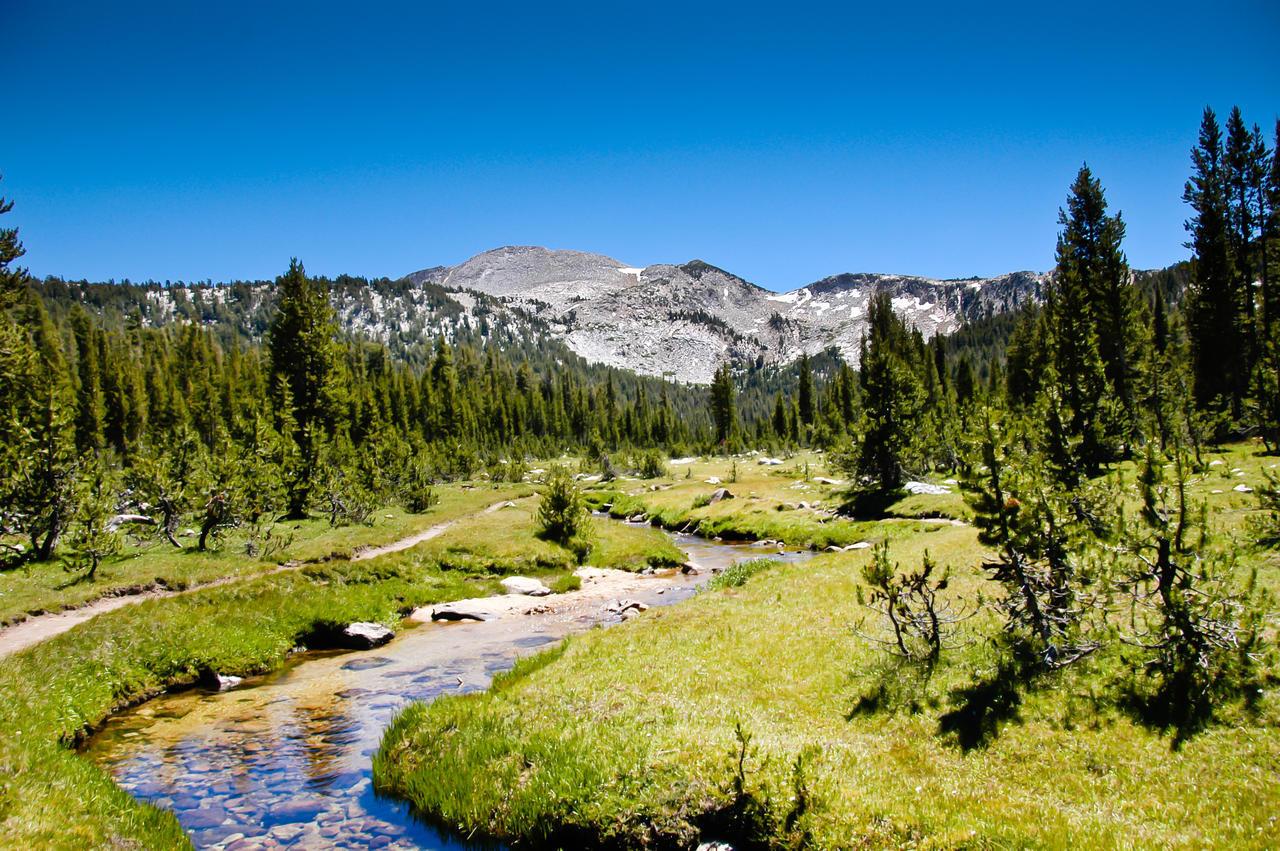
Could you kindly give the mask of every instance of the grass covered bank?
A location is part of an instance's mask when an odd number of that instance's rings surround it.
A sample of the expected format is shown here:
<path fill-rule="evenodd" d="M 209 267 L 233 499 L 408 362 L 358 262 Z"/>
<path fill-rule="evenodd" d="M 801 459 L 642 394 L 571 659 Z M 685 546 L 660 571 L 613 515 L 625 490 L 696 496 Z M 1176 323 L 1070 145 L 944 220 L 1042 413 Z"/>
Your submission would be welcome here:
<path fill-rule="evenodd" d="M 101 597 L 131 593 L 153 588 L 182 589 L 229 577 L 250 576 L 288 561 L 315 561 L 330 558 L 346 558 L 362 548 L 392 542 L 444 523 L 467 517 L 500 500 L 522 498 L 535 492 L 528 485 L 504 485 L 465 488 L 456 486 L 438 488 L 439 503 L 429 511 L 419 514 L 408 513 L 396 505 L 376 511 L 372 525 L 331 526 L 321 517 L 275 524 L 277 534 L 293 537 L 291 543 L 267 559 L 245 554 L 245 533 L 232 529 L 216 550 L 202 552 L 194 549 L 194 537 L 180 539 L 189 546 L 181 551 L 154 536 L 141 545 L 133 541 L 119 555 L 104 562 L 93 581 L 84 580 L 80 575 L 66 571 L 59 560 L 32 564 L 0 573 L 0 625 L 12 624 L 32 615 L 83 605 Z"/>
<path fill-rule="evenodd" d="M 0 661 L 0 848 L 187 847 L 188 841 L 172 814 L 138 802 L 116 786 L 108 775 L 77 756 L 72 749 L 77 740 L 115 711 L 169 688 L 193 684 L 207 671 L 240 675 L 272 671 L 313 634 L 354 621 L 378 621 L 395 626 L 407 610 L 437 602 L 498 592 L 498 581 L 513 566 L 475 553 L 467 563 L 442 563 L 436 538 L 419 547 L 358 562 L 336 560 L 180 596 L 146 601 L 96 618 L 42 644 Z M 650 555 L 661 563 L 670 558 L 670 542 L 657 531 L 601 523 L 601 561 L 606 565 L 638 567 Z M 535 541 L 529 508 L 521 504 L 492 513 L 459 517 L 457 541 L 480 540 L 504 530 L 506 550 L 517 554 L 522 542 Z M 493 490 L 484 490 L 480 506 L 493 503 Z M 567 576 L 567 570 L 549 570 L 548 576 Z"/>
<path fill-rule="evenodd" d="M 860 567 L 872 556 L 864 551 L 822 556 L 806 565 L 772 567 L 739 586 L 712 590 L 681 606 L 652 612 L 625 627 L 576 637 L 561 653 L 528 664 L 486 693 L 409 707 L 389 729 L 374 764 L 378 788 L 409 800 L 426 817 L 460 832 L 528 846 L 689 847 L 700 838 L 727 838 L 743 847 L 1276 847 L 1280 840 L 1280 692 L 1273 668 L 1253 709 L 1229 703 L 1216 724 L 1173 751 L 1170 737 L 1137 722 L 1112 687 L 1128 670 L 1120 645 L 1054 675 L 1007 702 L 1000 722 L 974 747 L 970 729 L 944 733 L 954 710 L 973 703 L 973 686 L 992 675 L 999 659 L 985 638 L 999 628 L 988 611 L 965 624 L 970 642 L 948 654 L 927 683 L 896 666 L 853 630 L 869 613 L 860 603 Z M 1236 485 L 1256 485 L 1273 459 L 1236 447 L 1194 484 L 1194 496 L 1208 500 L 1224 544 L 1237 550 L 1242 571 L 1258 567 L 1260 584 L 1275 591 L 1280 577 L 1275 553 L 1254 548 L 1242 537 L 1257 502 Z M 918 565 L 926 549 L 954 576 L 948 593 L 969 601 L 994 591 L 978 567 L 984 554 L 971 527 L 889 523 L 873 537 L 894 536 L 892 557 L 906 566 Z"/>
<path fill-rule="evenodd" d="M 668 529 L 696 531 L 704 536 L 729 540 L 776 540 L 792 547 L 842 547 L 884 532 L 884 525 L 848 517 L 848 485 L 825 470 L 823 455 L 806 451 L 780 464 L 761 464 L 757 457 L 695 459 L 671 466 L 666 477 L 653 480 L 617 480 L 592 486 L 584 493 L 593 508 L 607 510 L 610 515 L 620 519 L 640 515 Z M 955 487 L 948 487 L 949 493 L 934 495 L 904 495 L 881 508 L 885 516 L 876 519 L 908 522 L 929 518 L 966 519 L 972 515 Z M 710 502 L 711 496 L 720 489 L 727 490 L 733 498 Z"/>

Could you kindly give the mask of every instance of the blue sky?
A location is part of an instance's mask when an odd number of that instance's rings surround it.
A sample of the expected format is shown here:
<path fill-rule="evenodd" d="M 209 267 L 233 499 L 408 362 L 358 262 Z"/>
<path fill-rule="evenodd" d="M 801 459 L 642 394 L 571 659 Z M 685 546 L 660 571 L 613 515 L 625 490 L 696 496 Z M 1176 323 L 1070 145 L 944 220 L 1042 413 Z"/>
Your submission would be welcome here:
<path fill-rule="evenodd" d="M 98 279 L 218 280 L 275 276 L 296 254 L 312 272 L 395 276 L 509 243 L 600 251 L 633 266 L 700 258 L 777 290 L 843 271 L 880 271 L 956 277 L 1051 267 L 1058 208 L 1077 169 L 1087 159 L 1129 224 L 1126 248 L 1133 266 L 1153 268 L 1185 257 L 1181 191 L 1202 108 L 1210 104 L 1224 117 L 1233 103 L 1270 135 L 1280 111 L 1280 5 L 1273 2 L 995 4 L 714 4 L 66 3 L 2 0 L 6 129 L 0 136 L 0 193 L 17 202 L 4 224 L 20 226 L 32 272 Z"/>

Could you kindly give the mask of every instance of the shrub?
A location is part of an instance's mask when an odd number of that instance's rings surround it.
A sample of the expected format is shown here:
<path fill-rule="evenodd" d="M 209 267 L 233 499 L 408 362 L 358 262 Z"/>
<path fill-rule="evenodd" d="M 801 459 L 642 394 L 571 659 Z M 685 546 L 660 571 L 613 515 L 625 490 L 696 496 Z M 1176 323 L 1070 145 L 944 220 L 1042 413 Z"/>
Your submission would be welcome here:
<path fill-rule="evenodd" d="M 538 510 L 539 533 L 540 537 L 568 547 L 573 540 L 580 537 L 587 530 L 588 514 L 584 501 L 570 474 L 565 468 L 557 466 L 550 471 Z"/>
<path fill-rule="evenodd" d="M 708 583 L 708 588 L 718 588 L 741 587 L 751 578 L 757 574 L 769 569 L 776 565 L 776 559 L 759 558 L 735 563 Z"/>
<path fill-rule="evenodd" d="M 558 578 L 549 586 L 554 594 L 561 594 L 580 590 L 582 586 L 581 578 L 574 574 L 568 574 Z"/>
<path fill-rule="evenodd" d="M 667 476 L 667 469 L 660 454 L 656 451 L 652 450 L 641 454 L 637 463 L 637 475 L 643 479 L 663 478 Z"/>

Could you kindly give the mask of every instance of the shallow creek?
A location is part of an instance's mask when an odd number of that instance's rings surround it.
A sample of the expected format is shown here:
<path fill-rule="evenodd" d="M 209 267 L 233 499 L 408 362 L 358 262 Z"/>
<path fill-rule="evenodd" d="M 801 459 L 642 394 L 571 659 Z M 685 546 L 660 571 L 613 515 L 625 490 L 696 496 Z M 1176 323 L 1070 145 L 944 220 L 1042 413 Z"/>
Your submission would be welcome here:
<path fill-rule="evenodd" d="M 303 652 L 281 670 L 221 693 L 193 690 L 166 695 L 113 717 L 85 748 L 84 755 L 106 769 L 132 795 L 173 811 L 198 848 L 330 848 L 459 849 L 469 846 L 416 820 L 402 802 L 374 795 L 370 760 L 389 721 L 407 702 L 483 690 L 495 673 L 509 669 L 516 659 L 593 626 L 617 624 L 622 619 L 607 608 L 618 596 L 659 607 L 686 599 L 715 572 L 737 561 L 767 555 L 790 561 L 808 558 L 808 553 L 776 554 L 760 547 L 715 542 L 679 533 L 673 537 L 701 572 L 690 577 L 675 571 L 629 579 L 624 588 L 594 588 L 590 581 L 576 594 L 530 599 L 520 611 L 494 620 L 429 623 L 402 631 L 390 644 L 365 652 Z"/>

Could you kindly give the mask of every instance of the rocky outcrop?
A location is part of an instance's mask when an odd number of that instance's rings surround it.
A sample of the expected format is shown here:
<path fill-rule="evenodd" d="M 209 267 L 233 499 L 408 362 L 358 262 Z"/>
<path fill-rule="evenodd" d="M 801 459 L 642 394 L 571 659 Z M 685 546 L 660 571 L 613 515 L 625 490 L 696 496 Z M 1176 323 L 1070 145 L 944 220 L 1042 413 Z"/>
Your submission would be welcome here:
<path fill-rule="evenodd" d="M 880 290 L 889 293 L 896 311 L 927 337 L 954 330 L 967 320 L 1013 309 L 1027 300 L 1038 299 L 1047 276 L 1023 271 L 988 279 L 939 280 L 912 276 L 872 274 L 840 274 L 785 293 L 772 292 L 703 261 L 633 267 L 603 255 L 526 246 L 510 246 L 482 253 L 455 267 L 438 267 L 411 274 L 408 281 L 494 298 L 542 321 L 575 352 L 589 360 L 650 375 L 672 375 L 678 380 L 707 384 L 722 361 L 784 364 L 835 346 L 849 362 L 857 364 L 871 296 Z"/>

